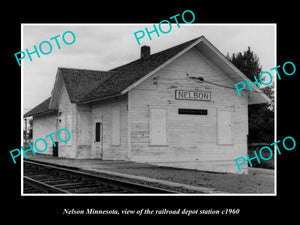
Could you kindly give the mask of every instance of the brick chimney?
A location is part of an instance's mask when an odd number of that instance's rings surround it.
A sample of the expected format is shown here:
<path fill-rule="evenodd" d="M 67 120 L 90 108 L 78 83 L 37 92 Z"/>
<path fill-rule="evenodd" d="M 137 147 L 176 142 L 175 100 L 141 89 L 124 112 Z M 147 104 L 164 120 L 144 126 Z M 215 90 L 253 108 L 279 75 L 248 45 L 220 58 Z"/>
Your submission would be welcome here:
<path fill-rule="evenodd" d="M 150 46 L 145 45 L 141 47 L 141 59 L 145 59 L 149 57 L 150 55 Z"/>

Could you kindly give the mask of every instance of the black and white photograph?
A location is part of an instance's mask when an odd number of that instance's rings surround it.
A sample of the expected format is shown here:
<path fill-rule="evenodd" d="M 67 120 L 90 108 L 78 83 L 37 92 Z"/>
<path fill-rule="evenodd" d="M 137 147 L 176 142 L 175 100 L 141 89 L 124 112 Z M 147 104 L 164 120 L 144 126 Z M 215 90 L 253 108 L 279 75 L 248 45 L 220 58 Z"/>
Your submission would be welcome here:
<path fill-rule="evenodd" d="M 245 222 L 263 224 L 270 224 L 281 219 L 292 221 L 298 216 L 297 198 L 298 151 L 296 146 L 298 117 L 297 102 L 297 76 L 298 56 L 296 3 L 284 2 L 191 2 L 195 6 L 174 2 L 170 3 L 138 2 L 84 2 L 40 2 L 36 5 L 32 2 L 8 4 L 2 14 L 2 95 L 2 155 L 1 159 L 3 207 L 2 213 L 4 221 L 36 224 L 45 223 L 65 224 L 80 223 L 132 223 L 136 219 L 142 224 L 149 222 L 188 224 L 200 223 L 221 224 Z"/>
<path fill-rule="evenodd" d="M 23 196 L 75 196 L 82 195 L 101 196 L 146 195 L 157 196 L 273 196 L 277 195 L 276 164 L 277 150 L 273 144 L 276 140 L 276 89 L 278 80 L 275 68 L 277 64 L 276 58 L 277 28 L 276 23 L 248 24 L 209 24 L 164 22 L 155 24 L 21 24 L 21 38 L 22 51 L 15 55 L 16 65 L 21 64 L 22 82 L 22 149 L 11 152 L 12 162 L 21 160 L 21 192 Z M 294 64 L 287 62 L 284 68 L 288 75 L 292 73 Z M 291 149 L 293 140 L 285 139 L 283 145 Z"/>

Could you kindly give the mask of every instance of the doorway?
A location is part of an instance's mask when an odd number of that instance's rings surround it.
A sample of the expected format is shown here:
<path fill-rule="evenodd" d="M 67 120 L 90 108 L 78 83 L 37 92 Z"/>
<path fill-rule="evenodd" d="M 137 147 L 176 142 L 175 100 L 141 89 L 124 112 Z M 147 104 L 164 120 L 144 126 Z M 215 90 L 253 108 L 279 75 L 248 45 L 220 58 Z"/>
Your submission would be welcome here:
<path fill-rule="evenodd" d="M 53 154 L 51 154 L 55 157 L 58 157 L 58 142 L 55 142 L 55 147 L 53 144 Z"/>
<path fill-rule="evenodd" d="M 231 145 L 232 143 L 232 114 L 230 110 L 219 110 L 218 108 L 217 113 L 217 144 L 222 145 Z"/>

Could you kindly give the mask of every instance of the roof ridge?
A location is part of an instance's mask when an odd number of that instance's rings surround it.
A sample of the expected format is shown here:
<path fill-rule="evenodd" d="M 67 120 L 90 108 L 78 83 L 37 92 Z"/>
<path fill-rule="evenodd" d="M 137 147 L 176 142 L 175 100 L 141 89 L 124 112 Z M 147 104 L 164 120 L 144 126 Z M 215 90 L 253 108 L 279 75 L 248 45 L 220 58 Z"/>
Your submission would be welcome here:
<path fill-rule="evenodd" d="M 79 102 L 82 98 L 84 96 L 91 91 L 98 87 L 100 82 L 101 83 L 103 82 L 107 79 L 114 73 L 107 71 L 92 70 L 84 69 L 64 68 L 60 67 L 59 66 L 58 71 L 61 75 L 64 83 L 65 83 L 67 92 L 68 92 L 70 99 L 72 103 L 77 102 Z"/>
<path fill-rule="evenodd" d="M 172 58 L 180 52 L 187 48 L 188 48 L 205 36 L 201 36 L 171 47 L 155 53 L 151 55 L 145 59 L 138 59 L 112 69 L 108 72 L 115 72 L 102 82 L 95 88 L 85 95 L 80 101 L 84 102 L 99 98 L 100 96 L 104 97 L 103 94 L 98 94 L 106 90 L 106 96 L 114 95 L 121 92 L 129 87 L 134 83 L 139 80 L 144 76 L 148 74 L 164 63 Z M 116 82 L 119 84 L 120 90 L 117 88 L 112 91 L 111 90 L 114 86 Z M 142 70 L 139 68 L 143 68 Z"/>
<path fill-rule="evenodd" d="M 74 68 L 72 68 L 68 67 L 70 68 L 64 67 L 58 67 L 58 69 L 62 69 L 75 70 L 82 70 L 89 71 L 104 72 L 110 72 L 106 70 L 102 70 L 88 69 Z"/>
<path fill-rule="evenodd" d="M 198 37 L 185 42 L 179 44 L 165 49 L 150 55 L 150 56 L 154 56 L 160 54 L 162 54 L 164 52 L 174 48 L 182 46 L 190 42 L 192 43 L 193 42 L 197 41 L 199 39 L 204 37 L 205 39 L 204 35 L 202 35 Z M 139 58 L 137 59 L 132 61 L 124 64 L 120 66 L 114 68 L 108 71 L 113 71 L 119 68 L 130 64 L 131 63 L 136 62 L 143 59 Z"/>

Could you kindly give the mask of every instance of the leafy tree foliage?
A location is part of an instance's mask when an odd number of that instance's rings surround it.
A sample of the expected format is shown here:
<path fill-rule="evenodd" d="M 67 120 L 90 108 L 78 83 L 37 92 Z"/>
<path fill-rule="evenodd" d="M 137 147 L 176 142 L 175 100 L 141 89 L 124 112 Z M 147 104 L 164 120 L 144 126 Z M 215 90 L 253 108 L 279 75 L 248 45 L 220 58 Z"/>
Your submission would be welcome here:
<path fill-rule="evenodd" d="M 272 99 L 272 103 L 257 104 L 248 106 L 249 120 L 249 130 L 248 143 L 257 143 L 261 142 L 266 143 L 273 143 L 274 137 L 274 84 L 266 86 L 261 89 L 266 95 Z M 242 72 L 251 80 L 254 81 L 253 76 L 256 76 L 258 80 L 259 76 L 262 71 L 262 67 L 260 66 L 259 59 L 256 54 L 255 55 L 249 46 L 248 49 L 242 53 L 240 52 L 231 56 L 227 52 L 227 58 Z"/>

